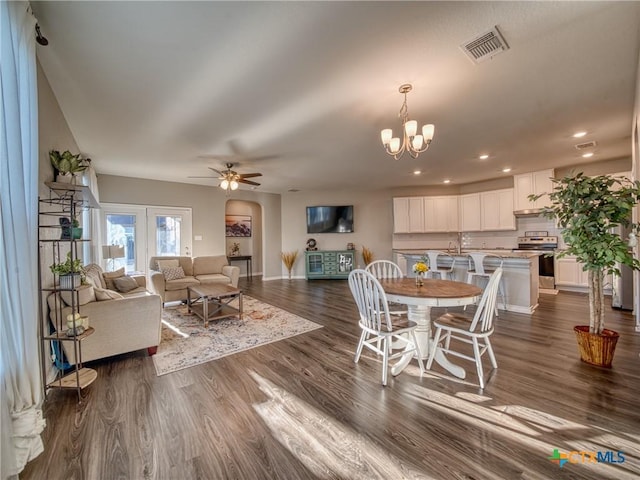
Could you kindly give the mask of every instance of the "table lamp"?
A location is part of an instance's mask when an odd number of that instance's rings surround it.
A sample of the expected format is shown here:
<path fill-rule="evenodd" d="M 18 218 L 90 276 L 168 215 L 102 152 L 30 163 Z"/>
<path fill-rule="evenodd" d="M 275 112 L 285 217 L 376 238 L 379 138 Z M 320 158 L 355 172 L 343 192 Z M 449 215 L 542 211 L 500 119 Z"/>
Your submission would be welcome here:
<path fill-rule="evenodd" d="M 102 246 L 102 250 L 103 258 L 107 260 L 110 260 L 111 264 L 111 272 L 114 268 L 114 260 L 118 258 L 125 258 L 125 251 L 124 246 L 118 245 L 106 245 Z"/>

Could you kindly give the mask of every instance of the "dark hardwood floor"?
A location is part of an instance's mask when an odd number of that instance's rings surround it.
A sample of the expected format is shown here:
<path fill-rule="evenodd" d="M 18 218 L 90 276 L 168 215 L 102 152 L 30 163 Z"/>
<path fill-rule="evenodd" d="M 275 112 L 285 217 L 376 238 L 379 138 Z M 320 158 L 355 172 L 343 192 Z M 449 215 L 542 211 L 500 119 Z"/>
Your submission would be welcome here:
<path fill-rule="evenodd" d="M 357 365 L 352 360 L 359 333 L 355 308 L 346 281 L 248 281 L 240 281 L 247 294 L 324 325 L 322 329 L 157 378 L 151 359 L 144 351 L 92 363 L 99 377 L 87 390 L 80 405 L 74 391 L 51 391 L 45 404 L 47 426 L 43 435 L 46 451 L 28 465 L 20 479 L 395 479 L 621 479 L 640 478 L 640 334 L 634 332 L 631 313 L 607 309 L 607 327 L 621 333 L 612 370 L 602 369 L 580 363 L 572 326 L 588 322 L 587 295 L 567 293 L 542 296 L 540 306 L 532 316 L 501 312 L 492 339 L 499 366 L 491 375 L 483 392 L 477 386 L 474 364 L 456 360 L 467 368 L 467 381 L 450 378 L 437 366 L 421 378 L 415 361 L 385 388 L 380 383 L 381 360 L 368 351 Z M 561 452 L 613 452 L 613 461 L 625 457 L 622 463 L 590 462 L 589 455 L 574 454 L 562 468 L 548 460 L 556 448 Z"/>

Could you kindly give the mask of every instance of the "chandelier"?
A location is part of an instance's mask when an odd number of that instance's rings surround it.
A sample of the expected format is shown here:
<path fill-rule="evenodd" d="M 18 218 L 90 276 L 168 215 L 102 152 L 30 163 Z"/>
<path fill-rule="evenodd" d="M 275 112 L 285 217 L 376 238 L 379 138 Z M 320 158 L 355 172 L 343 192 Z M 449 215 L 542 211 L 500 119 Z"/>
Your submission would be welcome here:
<path fill-rule="evenodd" d="M 403 134 L 402 145 L 399 137 L 393 137 L 392 129 L 383 129 L 381 132 L 381 139 L 385 149 L 386 153 L 392 156 L 397 160 L 401 158 L 406 150 L 413 158 L 417 158 L 419 154 L 427 150 L 433 138 L 435 128 L 433 124 L 427 124 L 422 126 L 422 134 L 417 134 L 417 121 L 413 120 L 409 120 L 407 104 L 407 93 L 412 90 L 412 84 L 404 84 L 399 87 L 399 92 L 404 95 L 404 101 L 398 115 L 403 126 Z"/>

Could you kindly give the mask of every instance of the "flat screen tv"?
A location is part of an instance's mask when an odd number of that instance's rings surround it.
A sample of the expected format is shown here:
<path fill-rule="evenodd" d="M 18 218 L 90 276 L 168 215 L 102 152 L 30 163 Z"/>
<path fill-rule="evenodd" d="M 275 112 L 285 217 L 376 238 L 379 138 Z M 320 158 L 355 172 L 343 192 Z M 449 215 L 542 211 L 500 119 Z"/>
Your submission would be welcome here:
<path fill-rule="evenodd" d="M 311 206 L 307 207 L 307 233 L 311 234 L 322 233 L 351 233 L 354 231 L 353 226 L 353 205 L 346 206 Z"/>

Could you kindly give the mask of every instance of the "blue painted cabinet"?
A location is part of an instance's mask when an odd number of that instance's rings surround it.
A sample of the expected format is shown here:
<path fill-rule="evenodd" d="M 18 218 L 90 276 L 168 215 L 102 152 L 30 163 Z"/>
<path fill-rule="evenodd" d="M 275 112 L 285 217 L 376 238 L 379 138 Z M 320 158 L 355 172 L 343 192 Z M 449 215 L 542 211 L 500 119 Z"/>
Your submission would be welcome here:
<path fill-rule="evenodd" d="M 343 251 L 305 251 L 305 268 L 307 280 L 316 279 L 346 279 L 351 271 L 355 268 L 355 250 L 345 250 Z"/>

